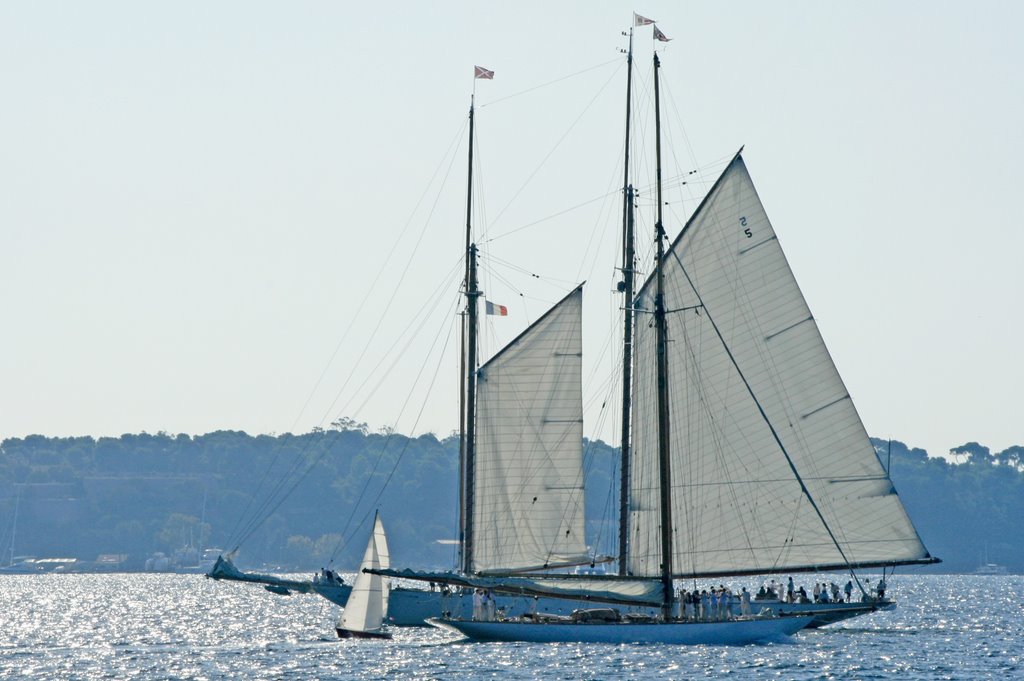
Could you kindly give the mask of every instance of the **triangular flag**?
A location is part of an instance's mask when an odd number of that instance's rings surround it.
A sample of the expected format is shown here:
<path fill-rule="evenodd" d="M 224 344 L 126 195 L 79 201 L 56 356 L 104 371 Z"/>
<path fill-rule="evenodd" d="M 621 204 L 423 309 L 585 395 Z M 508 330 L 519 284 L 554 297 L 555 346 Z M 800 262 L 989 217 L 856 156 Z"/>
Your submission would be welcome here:
<path fill-rule="evenodd" d="M 474 77 L 476 79 L 493 79 L 494 75 L 494 71 L 489 70 L 485 68 L 479 66 L 475 66 Z"/>
<path fill-rule="evenodd" d="M 649 25 L 655 22 L 634 12 L 634 26 L 644 26 Z"/>
<path fill-rule="evenodd" d="M 508 311 L 506 306 L 493 303 L 490 301 L 485 301 L 486 313 L 487 315 L 508 316 Z"/>
<path fill-rule="evenodd" d="M 663 42 L 668 42 L 672 39 L 668 38 L 656 25 L 653 28 L 653 35 L 656 40 Z"/>

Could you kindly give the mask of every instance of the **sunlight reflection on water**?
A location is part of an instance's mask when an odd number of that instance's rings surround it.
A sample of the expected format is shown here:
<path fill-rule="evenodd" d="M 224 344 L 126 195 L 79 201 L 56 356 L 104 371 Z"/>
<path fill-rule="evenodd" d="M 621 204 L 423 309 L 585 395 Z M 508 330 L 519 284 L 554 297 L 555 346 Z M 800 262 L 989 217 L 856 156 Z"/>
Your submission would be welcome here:
<path fill-rule="evenodd" d="M 407 677 L 450 679 L 490 678 L 517 679 L 696 678 L 865 679 L 897 677 L 907 679 L 1021 678 L 1024 674 L 1024 606 L 1022 577 L 929 576 L 900 578 L 893 589 L 899 608 L 821 630 L 801 633 L 786 642 L 744 647 L 707 647 L 559 644 L 473 644 L 456 641 L 451 635 L 430 628 L 396 629 L 393 641 L 337 641 L 333 630 L 338 608 L 316 596 L 279 597 L 248 585 L 214 582 L 195 575 L 0 575 L 0 631 L 0 678 L 93 679 L 293 679 L 316 678 L 390 679 Z"/>

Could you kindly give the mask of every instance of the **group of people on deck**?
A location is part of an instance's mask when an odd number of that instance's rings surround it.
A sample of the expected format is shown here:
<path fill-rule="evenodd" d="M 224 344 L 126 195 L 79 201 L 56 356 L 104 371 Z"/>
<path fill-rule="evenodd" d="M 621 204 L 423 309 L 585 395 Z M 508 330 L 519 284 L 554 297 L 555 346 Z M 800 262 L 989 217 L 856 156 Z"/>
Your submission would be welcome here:
<path fill-rule="evenodd" d="M 842 588 L 834 582 L 815 583 L 810 596 L 803 586 L 795 588 L 793 578 L 789 577 L 785 584 L 772 580 L 767 584 L 762 585 L 755 596 L 756 600 L 780 600 L 786 603 L 834 603 L 851 602 L 854 589 L 853 580 L 848 580 Z M 884 599 L 887 586 L 883 576 L 878 582 L 875 588 L 870 589 L 870 595 L 865 594 L 861 600 Z"/>
<path fill-rule="evenodd" d="M 336 573 L 329 569 L 321 568 L 321 570 L 313 576 L 312 583 L 316 585 L 344 585 L 344 580 Z"/>
<path fill-rule="evenodd" d="M 476 621 L 495 621 L 496 617 L 496 606 L 493 594 L 489 589 L 476 588 L 473 593 L 473 619 Z"/>
<path fill-rule="evenodd" d="M 708 590 L 680 590 L 678 597 L 678 618 L 689 621 L 719 621 L 731 619 L 736 615 L 747 616 L 752 614 L 751 601 L 781 601 L 785 603 L 851 603 L 855 584 L 849 579 L 843 587 L 834 582 L 815 583 L 810 595 L 803 586 L 797 588 L 791 576 L 786 582 L 771 581 L 761 586 L 753 597 L 745 587 L 737 594 L 724 585 Z M 865 601 L 885 598 L 886 584 L 883 576 L 874 588 L 869 588 L 869 594 L 862 597 Z"/>
<path fill-rule="evenodd" d="M 812 591 L 813 601 L 803 586 L 796 588 L 792 577 L 789 577 L 786 584 L 772 580 L 767 584 L 761 586 L 756 596 L 756 600 L 781 600 L 786 603 L 831 603 L 850 602 L 854 586 L 852 580 L 848 580 L 845 586 L 841 588 L 834 582 L 815 583 Z"/>
<path fill-rule="evenodd" d="M 683 620 L 690 621 L 722 621 L 732 619 L 734 614 L 732 610 L 733 591 L 721 584 L 717 589 L 713 587 L 709 590 L 693 591 L 681 590 L 678 596 L 678 617 Z M 750 594 L 744 586 L 739 595 L 739 599 L 742 615 L 750 615 Z"/>

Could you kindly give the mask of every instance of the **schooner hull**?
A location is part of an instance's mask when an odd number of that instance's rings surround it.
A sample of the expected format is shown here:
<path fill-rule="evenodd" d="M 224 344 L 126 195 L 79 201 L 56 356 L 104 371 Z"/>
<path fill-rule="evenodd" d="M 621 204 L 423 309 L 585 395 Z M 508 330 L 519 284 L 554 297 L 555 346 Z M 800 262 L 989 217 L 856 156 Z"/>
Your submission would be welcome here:
<path fill-rule="evenodd" d="M 427 619 L 442 617 L 447 610 L 455 616 L 472 614 L 472 595 L 468 593 L 445 596 L 440 592 L 415 589 L 398 588 L 391 591 L 386 621 L 391 626 L 427 626 Z M 760 612 L 766 608 L 778 615 L 809 615 L 813 617 L 807 628 L 818 628 L 856 617 L 895 608 L 896 604 L 892 601 L 873 602 L 788 604 L 780 601 L 755 601 L 751 604 L 754 612 Z M 572 611 L 587 604 L 582 602 L 551 598 L 539 598 L 536 602 L 530 597 L 494 594 L 495 607 L 511 617 L 534 611 L 545 614 L 570 615 Z M 351 589 L 349 585 L 337 586 L 318 585 L 313 587 L 314 592 L 344 608 Z M 734 600 L 730 607 L 735 617 L 741 615 L 739 600 Z M 639 609 L 641 613 L 656 614 L 657 608 Z"/>
<path fill-rule="evenodd" d="M 429 619 L 430 625 L 456 632 L 476 641 L 533 642 L 544 643 L 567 642 L 596 643 L 632 643 L 647 644 L 656 643 L 686 645 L 740 645 L 778 640 L 793 634 L 809 625 L 814 617 L 808 616 L 774 618 L 705 623 L 693 622 L 606 623 L 548 622 L 543 623 L 515 621 L 495 622 Z"/>
<path fill-rule="evenodd" d="M 818 628 L 856 617 L 879 611 L 891 610 L 896 607 L 896 602 L 886 600 L 875 602 L 854 602 L 791 604 L 778 602 L 756 603 L 758 607 L 771 609 L 774 614 L 782 616 L 795 615 L 811 615 L 813 619 L 807 628 Z"/>

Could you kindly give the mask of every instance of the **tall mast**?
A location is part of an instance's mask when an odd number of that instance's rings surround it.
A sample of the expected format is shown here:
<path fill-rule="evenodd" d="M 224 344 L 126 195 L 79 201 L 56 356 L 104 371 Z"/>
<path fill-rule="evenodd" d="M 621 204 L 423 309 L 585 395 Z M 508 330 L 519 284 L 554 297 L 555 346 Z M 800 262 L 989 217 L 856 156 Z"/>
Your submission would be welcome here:
<path fill-rule="evenodd" d="M 473 524 L 475 469 L 475 414 L 477 351 L 477 299 L 479 295 L 477 284 L 476 246 L 472 239 L 472 193 L 474 125 L 474 107 L 472 97 L 469 118 L 469 139 L 466 226 L 466 266 L 465 293 L 467 302 L 463 351 L 464 406 L 460 419 L 463 424 L 461 471 L 463 475 L 460 510 L 462 537 L 462 571 L 467 574 L 472 572 L 473 562 Z"/>
<path fill-rule="evenodd" d="M 628 508 L 630 484 L 630 456 L 631 360 L 632 354 L 634 281 L 633 190 L 629 180 L 631 118 L 631 101 L 632 51 L 633 29 L 630 28 L 627 61 L 626 116 L 623 195 L 623 254 L 622 269 L 623 279 L 619 286 L 623 296 L 623 332 L 621 445 L 620 482 L 618 571 L 620 576 L 627 575 L 628 553 Z"/>
<path fill-rule="evenodd" d="M 662 218 L 663 208 L 662 191 L 661 147 L 659 70 L 660 62 L 657 53 L 654 57 L 654 75 L 656 142 L 656 182 L 657 216 L 655 228 L 656 234 L 656 284 L 655 307 L 657 380 L 657 400 L 661 542 L 661 575 L 664 595 L 662 609 L 663 618 L 668 620 L 672 614 L 674 599 L 672 559 L 673 552 L 672 541 L 671 484 L 669 429 L 669 406 L 668 399 L 666 331 L 663 266 L 665 233 Z"/>

